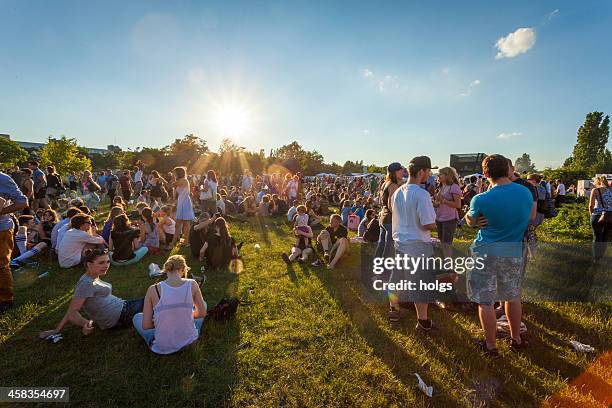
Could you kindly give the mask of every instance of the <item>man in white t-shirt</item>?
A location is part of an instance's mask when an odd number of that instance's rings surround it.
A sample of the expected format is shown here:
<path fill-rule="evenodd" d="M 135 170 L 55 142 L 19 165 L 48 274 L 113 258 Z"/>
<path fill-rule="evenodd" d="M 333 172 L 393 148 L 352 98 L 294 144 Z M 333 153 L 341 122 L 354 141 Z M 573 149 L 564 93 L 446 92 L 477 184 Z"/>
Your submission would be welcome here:
<path fill-rule="evenodd" d="M 556 192 L 555 203 L 555 207 L 560 207 L 564 202 L 565 197 L 566 193 L 566 189 L 564 183 L 559 179 L 556 180 L 557 187 Z"/>
<path fill-rule="evenodd" d="M 99 236 L 93 227 L 92 220 L 90 216 L 86 214 L 77 214 L 71 218 L 70 223 L 71 227 L 64 235 L 57 247 L 59 265 L 63 268 L 69 268 L 79 265 L 83 259 L 83 253 L 85 249 L 91 248 L 99 245 L 102 246 L 106 243 L 103 238 Z"/>
<path fill-rule="evenodd" d="M 421 186 L 430 178 L 432 166 L 430 158 L 426 156 L 418 156 L 411 160 L 408 167 L 409 178 L 408 182 L 397 188 L 390 200 L 392 215 L 392 235 L 397 255 L 407 255 L 412 258 L 425 258 L 433 256 L 433 247 L 431 241 L 431 231 L 436 229 L 436 215 L 429 192 Z M 428 317 L 428 303 L 415 301 L 415 305 L 418 321 L 415 329 L 428 333 L 435 329 L 431 321 Z M 405 279 L 416 282 L 419 286 L 419 280 L 426 278 L 425 275 L 432 272 L 422 269 L 414 271 L 395 269 L 389 281 L 398 282 Z M 406 299 L 415 300 L 407 291 L 397 291 L 389 294 L 390 306 L 389 317 L 390 321 L 398 321 L 400 316 L 399 310 L 399 303 L 402 298 Z"/>

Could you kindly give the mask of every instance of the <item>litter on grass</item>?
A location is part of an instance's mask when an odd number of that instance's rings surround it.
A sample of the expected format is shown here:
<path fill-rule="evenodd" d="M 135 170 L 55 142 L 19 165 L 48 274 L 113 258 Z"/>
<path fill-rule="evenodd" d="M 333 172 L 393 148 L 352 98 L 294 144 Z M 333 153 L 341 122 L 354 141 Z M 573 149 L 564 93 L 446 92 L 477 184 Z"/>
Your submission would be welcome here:
<path fill-rule="evenodd" d="M 156 263 L 153 263 L 149 264 L 149 276 L 153 278 L 154 277 L 158 277 L 163 275 L 163 274 L 159 266 L 160 265 L 154 264 Z"/>
<path fill-rule="evenodd" d="M 429 397 L 432 397 L 433 391 L 433 387 L 431 386 L 427 386 L 427 385 L 422 379 L 418 373 L 414 373 L 418 380 L 418 388 L 425 394 Z"/>
<path fill-rule="evenodd" d="M 591 352 L 594 352 L 595 350 L 592 346 L 578 342 L 579 341 L 572 340 L 570 342 L 576 351 L 587 353 Z"/>

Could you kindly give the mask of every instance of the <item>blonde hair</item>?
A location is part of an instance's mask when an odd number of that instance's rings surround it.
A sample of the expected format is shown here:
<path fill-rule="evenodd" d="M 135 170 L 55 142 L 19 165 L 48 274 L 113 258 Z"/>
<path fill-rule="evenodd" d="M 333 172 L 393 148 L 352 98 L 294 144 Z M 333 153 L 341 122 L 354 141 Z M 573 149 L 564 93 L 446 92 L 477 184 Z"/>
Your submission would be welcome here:
<path fill-rule="evenodd" d="M 446 180 L 445 184 L 450 185 L 455 184 L 459 184 L 459 177 L 456 171 L 453 167 L 444 167 L 439 170 L 439 174 L 442 175 L 446 176 Z"/>
<path fill-rule="evenodd" d="M 599 188 L 600 187 L 608 187 L 610 186 L 607 180 L 606 176 L 601 175 L 601 176 L 596 177 L 595 182 L 595 186 Z"/>
<path fill-rule="evenodd" d="M 165 273 L 174 272 L 184 272 L 182 277 L 186 277 L 188 272 L 191 269 L 187 265 L 185 258 L 181 255 L 171 255 L 168 259 L 164 264 L 163 269 Z"/>

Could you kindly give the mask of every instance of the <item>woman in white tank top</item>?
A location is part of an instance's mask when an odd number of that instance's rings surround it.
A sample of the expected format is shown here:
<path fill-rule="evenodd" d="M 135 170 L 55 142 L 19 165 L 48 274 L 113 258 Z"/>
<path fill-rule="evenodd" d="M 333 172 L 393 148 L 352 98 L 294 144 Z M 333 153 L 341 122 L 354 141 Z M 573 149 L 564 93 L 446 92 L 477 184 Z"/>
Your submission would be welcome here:
<path fill-rule="evenodd" d="M 144 301 L 143 313 L 136 314 L 133 319 L 134 326 L 151 350 L 158 354 L 171 354 L 194 342 L 198 339 L 207 308 L 198 285 L 194 280 L 184 278 L 189 269 L 183 255 L 172 255 L 164 265 L 164 271 L 167 276 L 166 280 L 149 288 Z"/>

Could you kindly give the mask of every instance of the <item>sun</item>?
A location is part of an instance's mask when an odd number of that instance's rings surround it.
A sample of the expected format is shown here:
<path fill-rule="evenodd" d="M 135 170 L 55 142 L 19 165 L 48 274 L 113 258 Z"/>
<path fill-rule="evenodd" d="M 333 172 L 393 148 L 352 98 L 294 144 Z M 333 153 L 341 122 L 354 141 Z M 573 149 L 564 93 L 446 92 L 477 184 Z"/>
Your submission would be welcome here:
<path fill-rule="evenodd" d="M 249 130 L 251 123 L 251 118 L 248 110 L 243 106 L 235 104 L 220 106 L 214 113 L 214 120 L 216 128 L 223 136 L 232 137 L 237 137 L 243 135 Z"/>

